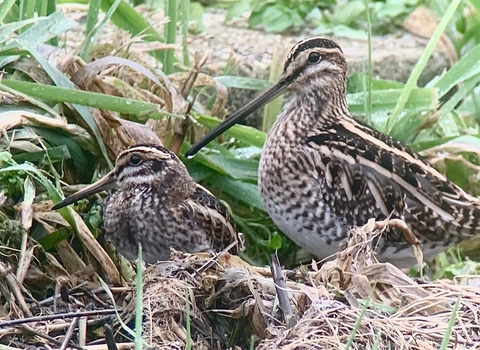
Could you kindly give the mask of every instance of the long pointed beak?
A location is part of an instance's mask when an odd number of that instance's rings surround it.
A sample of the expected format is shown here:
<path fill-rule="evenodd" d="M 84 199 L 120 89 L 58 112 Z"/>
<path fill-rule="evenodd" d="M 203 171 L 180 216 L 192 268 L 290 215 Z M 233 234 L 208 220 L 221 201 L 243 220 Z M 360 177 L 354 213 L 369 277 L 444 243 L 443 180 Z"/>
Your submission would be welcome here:
<path fill-rule="evenodd" d="M 91 185 L 90 185 L 74 194 L 66 198 L 62 201 L 56 204 L 52 209 L 55 210 L 62 208 L 78 201 L 79 200 L 102 191 L 111 189 L 116 188 L 117 185 L 115 176 L 112 170 L 104 177 L 102 179 Z"/>
<path fill-rule="evenodd" d="M 205 136 L 190 148 L 184 156 L 191 158 L 202 148 L 214 139 L 237 123 L 242 119 L 271 101 L 285 92 L 289 82 L 282 76 L 275 84 L 254 99 L 249 103 L 233 113 L 222 123 L 212 130 Z"/>

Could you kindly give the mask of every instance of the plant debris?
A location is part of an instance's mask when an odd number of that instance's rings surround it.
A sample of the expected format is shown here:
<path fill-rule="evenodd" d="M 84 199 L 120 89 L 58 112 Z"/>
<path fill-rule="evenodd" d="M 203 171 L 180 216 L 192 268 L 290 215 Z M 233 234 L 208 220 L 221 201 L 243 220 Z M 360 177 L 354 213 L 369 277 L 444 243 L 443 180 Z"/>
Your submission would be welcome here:
<path fill-rule="evenodd" d="M 315 263 L 292 270 L 282 270 L 290 309 L 288 318 L 284 318 L 284 311 L 278 301 L 276 285 L 269 269 L 251 266 L 240 258 L 225 252 L 221 254 L 202 253 L 190 254 L 173 251 L 170 260 L 152 265 L 145 269 L 143 287 L 143 339 L 151 349 L 184 349 L 189 342 L 195 349 L 248 348 L 253 341 L 257 349 L 344 349 L 349 342 L 352 349 L 372 348 L 376 343 L 379 349 L 436 349 L 443 340 L 454 317 L 450 346 L 472 348 L 480 346 L 480 290 L 477 277 L 464 276 L 461 280 L 415 281 L 390 263 L 378 263 L 371 247 L 372 237 L 380 233 L 371 222 L 363 227 L 352 228 L 349 241 L 337 254 L 336 259 L 325 264 L 319 269 Z M 133 348 L 115 313 L 122 310 L 121 317 L 126 325 L 132 328 L 135 315 L 135 291 L 129 288 L 111 288 L 116 306 L 95 280 L 91 281 L 58 278 L 49 280 L 55 287 L 55 296 L 41 300 L 34 300 L 35 289 L 26 283 L 19 284 L 14 266 L 2 263 L 0 287 L 2 298 L 0 341 L 14 349 L 30 346 L 88 348 L 95 343 L 95 349 L 101 349 L 104 324 L 112 325 L 119 345 Z M 79 339 L 88 339 L 80 347 Z M 68 329 L 70 338 L 64 336 Z M 456 314 L 454 305 L 458 302 Z"/>

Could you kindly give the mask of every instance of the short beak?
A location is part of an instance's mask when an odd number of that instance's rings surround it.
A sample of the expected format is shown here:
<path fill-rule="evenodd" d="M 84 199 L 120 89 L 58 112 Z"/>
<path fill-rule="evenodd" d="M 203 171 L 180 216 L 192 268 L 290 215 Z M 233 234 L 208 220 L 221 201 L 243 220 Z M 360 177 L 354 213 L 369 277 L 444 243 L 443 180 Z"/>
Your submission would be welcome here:
<path fill-rule="evenodd" d="M 116 178 L 113 171 L 112 171 L 102 178 L 102 179 L 91 185 L 66 198 L 62 201 L 56 204 L 52 209 L 55 210 L 62 208 L 78 201 L 89 196 L 105 190 L 109 190 L 117 187 Z"/>
<path fill-rule="evenodd" d="M 192 157 L 201 149 L 211 141 L 230 128 L 242 119 L 271 101 L 285 92 L 288 85 L 287 79 L 282 75 L 279 80 L 272 86 L 243 107 L 231 114 L 226 120 L 211 131 L 187 151 L 186 156 L 190 158 Z"/>

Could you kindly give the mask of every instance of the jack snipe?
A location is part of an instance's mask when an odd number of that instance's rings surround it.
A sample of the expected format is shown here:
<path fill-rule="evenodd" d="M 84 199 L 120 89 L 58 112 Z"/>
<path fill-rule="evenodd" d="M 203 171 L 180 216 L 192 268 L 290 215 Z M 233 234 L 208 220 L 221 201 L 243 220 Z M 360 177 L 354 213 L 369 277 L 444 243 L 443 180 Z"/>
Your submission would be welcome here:
<path fill-rule="evenodd" d="M 186 156 L 193 156 L 205 145 L 245 116 L 288 90 L 293 91 L 293 98 L 271 129 L 262 153 L 259 169 L 259 186 L 266 209 L 278 227 L 297 244 L 322 259 L 335 253 L 340 242 L 346 239 L 351 225 L 365 225 L 370 218 L 381 220 L 391 217 L 404 220 L 423 246 L 424 257 L 431 259 L 440 251 L 471 236 L 480 234 L 480 201 L 469 195 L 442 175 L 413 151 L 399 142 L 353 119 L 348 109 L 346 99 L 346 79 L 347 63 L 340 47 L 333 41 L 322 38 L 311 38 L 300 42 L 291 49 L 285 64 L 283 74 L 275 85 L 234 113 L 223 123 L 192 147 Z M 381 260 L 405 266 L 414 264 L 413 252 L 402 233 L 395 229 L 390 229 L 385 236 L 379 238 L 377 252 Z"/>
<path fill-rule="evenodd" d="M 57 209 L 68 205 L 88 196 L 104 190 L 118 188 L 116 192 L 107 198 L 103 206 L 104 229 L 107 237 L 126 258 L 132 260 L 137 258 L 138 243 L 142 244 L 143 258 L 148 263 L 168 259 L 171 247 L 186 252 L 206 251 L 212 249 L 218 253 L 234 241 L 240 242 L 233 220 L 226 207 L 204 188 L 194 182 L 184 165 L 175 154 L 158 145 L 136 145 L 120 153 L 117 159 L 115 169 L 99 181 L 69 197 L 53 207 Z M 232 251 L 237 253 L 237 246 Z"/>

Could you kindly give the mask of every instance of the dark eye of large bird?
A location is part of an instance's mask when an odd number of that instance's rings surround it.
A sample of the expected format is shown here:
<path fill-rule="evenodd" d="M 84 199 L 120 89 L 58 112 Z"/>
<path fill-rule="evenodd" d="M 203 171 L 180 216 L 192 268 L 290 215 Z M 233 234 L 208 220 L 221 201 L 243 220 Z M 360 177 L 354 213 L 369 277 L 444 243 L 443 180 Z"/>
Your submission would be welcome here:
<path fill-rule="evenodd" d="M 320 61 L 321 57 L 319 53 L 314 51 L 309 54 L 308 59 L 309 63 L 318 63 Z"/>
<path fill-rule="evenodd" d="M 140 156 L 136 155 L 132 155 L 129 160 L 130 164 L 135 166 L 141 164 L 142 162 L 142 158 Z"/>

